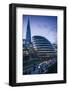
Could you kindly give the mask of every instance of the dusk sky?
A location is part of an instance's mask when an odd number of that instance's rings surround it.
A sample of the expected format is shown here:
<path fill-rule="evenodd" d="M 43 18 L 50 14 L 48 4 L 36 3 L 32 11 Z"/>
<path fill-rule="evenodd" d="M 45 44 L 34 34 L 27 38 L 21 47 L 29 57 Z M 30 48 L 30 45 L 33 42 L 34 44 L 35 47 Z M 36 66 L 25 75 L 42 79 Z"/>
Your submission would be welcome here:
<path fill-rule="evenodd" d="M 22 22 L 23 26 L 22 29 L 23 27 L 23 33 L 22 31 L 23 35 L 23 39 L 25 39 L 26 35 L 27 26 L 28 20 L 29 18 L 30 23 L 31 33 L 31 37 L 35 35 L 37 35 L 42 36 L 46 38 L 52 43 L 57 43 L 57 16 L 43 16 L 29 15 L 23 15 L 23 22 L 22 20 L 23 24 Z"/>

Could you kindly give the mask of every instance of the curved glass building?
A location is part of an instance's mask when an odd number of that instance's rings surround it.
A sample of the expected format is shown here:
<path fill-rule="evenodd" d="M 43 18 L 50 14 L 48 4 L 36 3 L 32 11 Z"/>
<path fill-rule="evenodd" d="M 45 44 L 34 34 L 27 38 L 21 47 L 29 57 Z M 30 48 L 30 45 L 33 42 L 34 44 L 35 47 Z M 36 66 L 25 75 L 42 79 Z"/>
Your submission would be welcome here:
<path fill-rule="evenodd" d="M 33 46 L 37 53 L 39 57 L 43 59 L 44 61 L 45 59 L 46 58 L 50 58 L 55 56 L 56 54 L 55 48 L 53 46 L 50 42 L 50 41 L 45 38 L 41 36 L 34 36 L 32 37 L 33 41 Z"/>

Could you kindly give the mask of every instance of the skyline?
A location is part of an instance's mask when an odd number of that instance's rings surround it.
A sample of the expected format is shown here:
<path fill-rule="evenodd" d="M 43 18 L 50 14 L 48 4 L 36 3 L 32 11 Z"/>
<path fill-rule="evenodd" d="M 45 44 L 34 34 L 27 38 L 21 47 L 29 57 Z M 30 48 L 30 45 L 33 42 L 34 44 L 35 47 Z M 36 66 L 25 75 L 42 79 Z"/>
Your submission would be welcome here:
<path fill-rule="evenodd" d="M 23 17 L 23 34 L 24 32 L 23 39 L 27 38 L 26 37 L 26 33 L 28 20 L 29 18 L 31 32 L 31 38 L 36 35 L 45 37 L 46 38 L 52 43 L 57 43 L 57 16 L 44 16 L 30 15 L 25 15 L 21 16 Z"/>

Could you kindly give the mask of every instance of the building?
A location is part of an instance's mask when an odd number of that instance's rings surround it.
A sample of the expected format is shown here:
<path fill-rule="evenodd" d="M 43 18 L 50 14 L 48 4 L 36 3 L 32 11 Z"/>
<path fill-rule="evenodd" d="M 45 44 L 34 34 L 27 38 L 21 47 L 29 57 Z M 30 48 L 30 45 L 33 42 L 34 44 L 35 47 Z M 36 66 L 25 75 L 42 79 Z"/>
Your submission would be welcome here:
<path fill-rule="evenodd" d="M 57 44 L 53 44 L 53 47 L 55 48 L 56 54 L 57 52 Z"/>
<path fill-rule="evenodd" d="M 37 56 L 32 44 L 31 40 L 31 36 L 30 23 L 28 19 L 26 34 L 26 38 L 24 39 L 23 40 L 23 74 L 30 74 L 33 67 L 35 63 L 36 60 L 37 62 Z"/>
<path fill-rule="evenodd" d="M 44 60 L 48 60 L 49 58 L 53 58 L 56 54 L 55 48 L 53 46 L 50 42 L 50 41 L 45 38 L 41 36 L 33 36 L 33 46 L 36 51 L 37 52 L 39 57 L 40 57 L 40 59 Z"/>
<path fill-rule="evenodd" d="M 31 34 L 30 25 L 29 18 L 28 20 L 27 26 L 26 37 L 26 44 L 29 48 L 29 46 L 31 43 Z"/>

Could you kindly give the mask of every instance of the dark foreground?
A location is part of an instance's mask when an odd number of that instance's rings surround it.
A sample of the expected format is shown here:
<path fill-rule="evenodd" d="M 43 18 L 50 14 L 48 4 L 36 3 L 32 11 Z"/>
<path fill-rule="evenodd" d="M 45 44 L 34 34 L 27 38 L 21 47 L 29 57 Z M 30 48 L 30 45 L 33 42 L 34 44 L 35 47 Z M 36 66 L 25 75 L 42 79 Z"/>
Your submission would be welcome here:
<path fill-rule="evenodd" d="M 55 59 L 51 59 L 53 60 L 45 61 L 37 65 L 33 65 L 32 67 L 27 69 L 27 72 L 23 72 L 23 75 L 27 75 L 38 74 L 46 74 L 53 73 L 57 73 L 57 61 Z"/>

